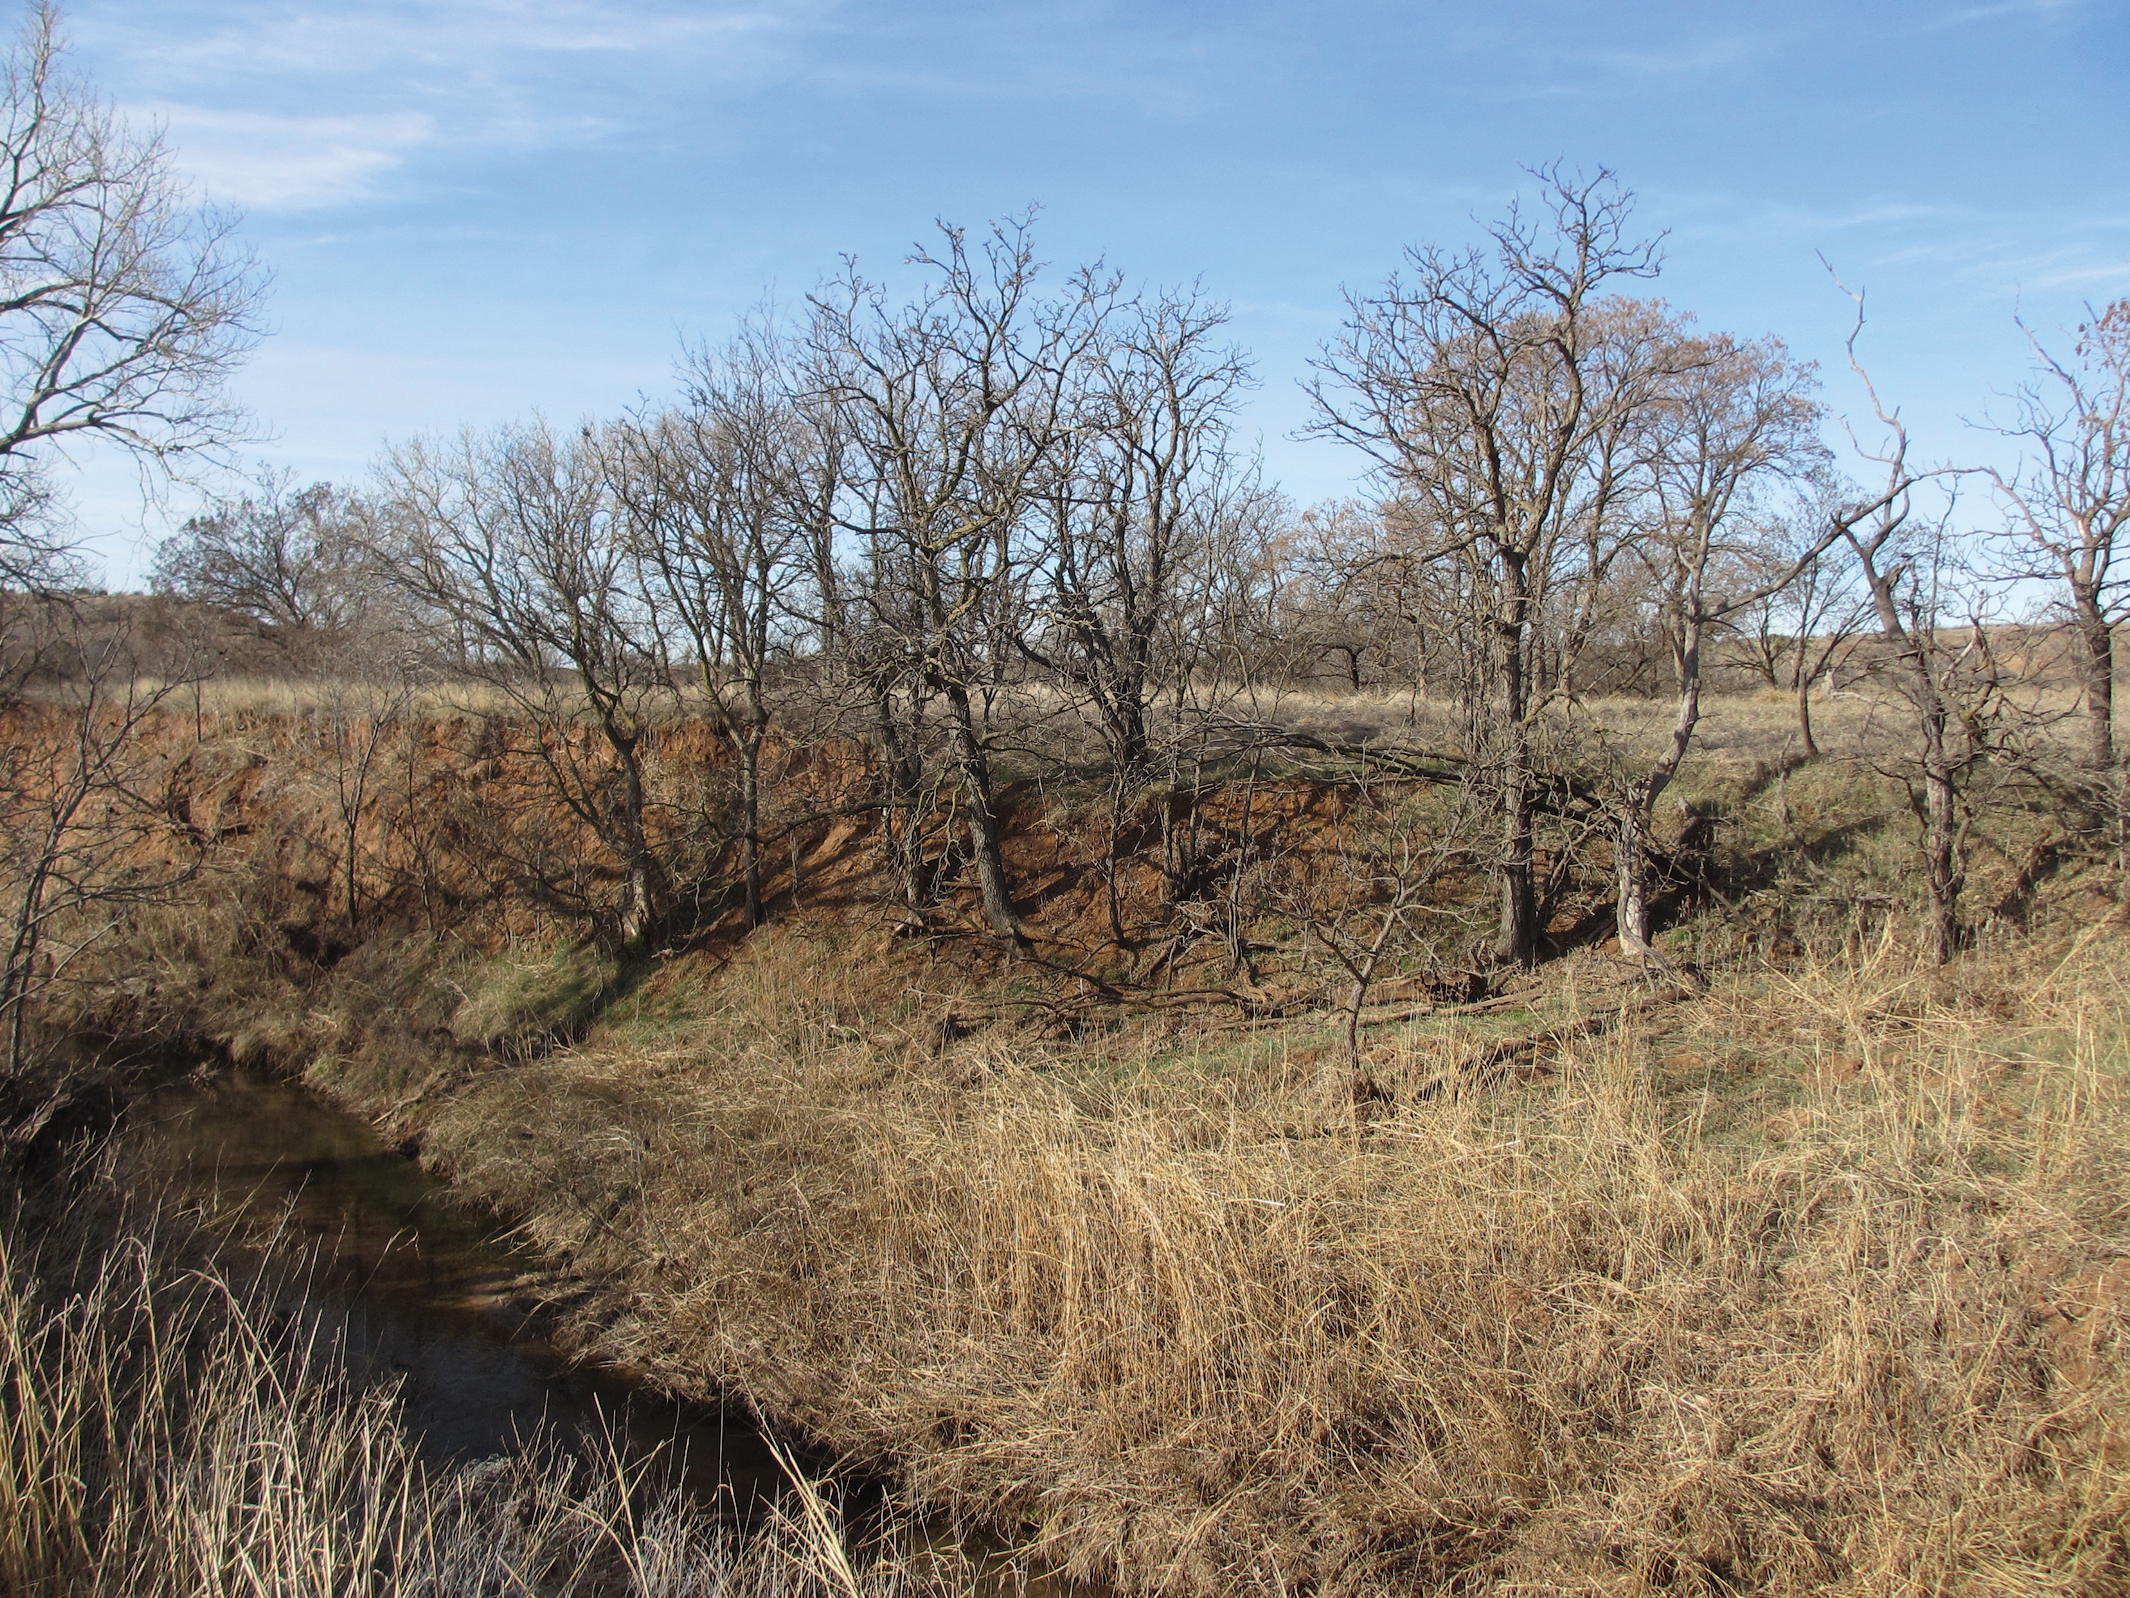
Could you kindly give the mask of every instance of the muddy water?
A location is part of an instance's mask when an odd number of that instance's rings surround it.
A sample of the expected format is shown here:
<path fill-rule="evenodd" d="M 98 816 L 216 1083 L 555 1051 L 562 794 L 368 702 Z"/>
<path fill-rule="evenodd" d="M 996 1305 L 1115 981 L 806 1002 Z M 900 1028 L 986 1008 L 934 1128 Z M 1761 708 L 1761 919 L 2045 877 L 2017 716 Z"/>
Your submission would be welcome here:
<path fill-rule="evenodd" d="M 539 1263 L 484 1213 L 459 1204 L 410 1158 L 386 1147 L 366 1122 L 326 1104 L 293 1082 L 242 1073 L 166 1087 L 136 1107 L 135 1125 L 184 1194 L 282 1237 L 308 1259 L 303 1297 L 359 1376 L 399 1381 L 406 1423 L 434 1457 L 461 1461 L 506 1452 L 542 1431 L 565 1440 L 609 1438 L 699 1499 L 713 1500 L 743 1517 L 782 1480 L 759 1433 L 739 1415 L 662 1400 L 622 1370 L 572 1361 L 535 1332 Z"/>

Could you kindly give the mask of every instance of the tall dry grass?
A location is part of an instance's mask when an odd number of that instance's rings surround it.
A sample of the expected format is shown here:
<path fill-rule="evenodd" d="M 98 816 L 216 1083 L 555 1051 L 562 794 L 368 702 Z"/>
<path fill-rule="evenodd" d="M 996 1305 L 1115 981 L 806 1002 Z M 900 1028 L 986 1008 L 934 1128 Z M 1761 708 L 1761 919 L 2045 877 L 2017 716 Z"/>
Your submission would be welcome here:
<path fill-rule="evenodd" d="M 739 1532 L 709 1506 L 648 1489 L 648 1466 L 610 1448 L 573 1454 L 535 1443 L 520 1453 L 449 1469 L 426 1459 L 398 1419 L 391 1390 L 355 1388 L 313 1321 L 282 1306 L 267 1279 L 192 1256 L 197 1238 L 171 1239 L 172 1222 L 135 1213 L 116 1234 L 92 1238 L 89 1259 L 69 1257 L 83 1236 L 29 1238 L 18 1223 L 0 1238 L 0 1593 L 82 1598 L 606 1598 L 867 1598 L 974 1592 L 977 1563 L 952 1547 L 928 1548 L 904 1532 L 870 1554 L 854 1551 L 837 1508 L 787 1460 L 793 1490 L 753 1532 Z"/>
<path fill-rule="evenodd" d="M 1382 1047 L 1371 1069 L 1401 1100 L 1367 1120 L 1331 1092 L 1309 1036 L 1068 1056 L 980 1037 L 935 1054 L 855 1038 L 830 965 L 727 973 L 728 1010 L 656 1053 L 621 1037 L 475 1083 L 429 1129 L 438 1156 L 616 1289 L 599 1313 L 612 1346 L 684 1383 L 740 1389 L 857 1455 L 898 1463 L 915 1495 L 1022 1525 L 1033 1549 L 1144 1591 L 2102 1595 L 2130 1590 L 2130 1108 L 2120 936 L 2069 946 L 2001 946 L 1944 977 L 1894 942 L 1753 977 L 1558 1053 L 1531 1079 L 1418 1096 L 1474 1038 L 1445 1028 Z"/>
<path fill-rule="evenodd" d="M 271 1009 L 317 1077 L 414 1133 L 461 1184 L 521 1218 L 589 1284 L 587 1333 L 687 1390 L 746 1394 L 856 1458 L 902 1472 L 913 1496 L 1021 1527 L 1032 1546 L 1133 1589 L 1202 1592 L 2113 1594 L 2130 1590 L 2123 1524 L 2130 1507 L 2130 1159 L 2122 934 L 2018 940 L 1998 926 L 1946 974 L 1867 930 L 1894 924 L 1908 847 L 1866 781 L 1831 767 L 1759 802 L 1808 889 L 1782 905 L 1780 970 L 1755 963 L 1742 916 L 1709 915 L 1681 935 L 1744 956 L 1708 995 L 1540 1055 L 1543 1073 L 1437 1092 L 1443 1070 L 1517 1017 L 1424 1024 L 1376 1049 L 1368 1074 L 1393 1099 L 1358 1118 L 1328 1039 L 1308 1026 L 1063 1047 L 954 1022 L 962 975 L 836 920 L 769 928 L 737 949 L 674 957 L 565 1051 L 453 1050 L 539 1011 L 515 986 L 492 1008 L 463 993 L 434 1016 L 359 954 L 335 971 L 334 1003 L 370 983 L 360 1027 L 278 992 Z M 1530 1002 L 1552 1023 L 1604 1001 L 1599 960 L 1555 964 Z M 1788 707 L 1742 701 L 1724 764 L 1761 766 Z M 1861 748 L 1876 729 L 1860 700 L 1827 735 Z"/>

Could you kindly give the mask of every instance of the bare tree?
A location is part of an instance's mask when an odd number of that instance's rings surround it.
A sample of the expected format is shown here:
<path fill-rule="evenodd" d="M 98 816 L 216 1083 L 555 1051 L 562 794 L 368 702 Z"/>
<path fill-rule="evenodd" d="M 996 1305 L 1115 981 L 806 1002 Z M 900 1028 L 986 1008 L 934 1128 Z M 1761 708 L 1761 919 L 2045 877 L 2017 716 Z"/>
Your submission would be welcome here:
<path fill-rule="evenodd" d="M 1547 658 L 1545 620 L 1576 573 L 1608 558 L 1619 535 L 1620 449 L 1634 411 L 1649 402 L 1648 371 L 1637 350 L 1635 321 L 1603 298 L 1608 284 L 1655 275 L 1658 245 L 1628 235 L 1631 200 L 1607 172 L 1583 181 L 1556 167 L 1540 173 L 1544 196 L 1536 214 L 1518 205 L 1489 230 L 1490 248 L 1454 253 L 1431 247 L 1408 252 L 1409 277 L 1393 277 L 1378 294 L 1349 295 L 1346 331 L 1319 361 L 1316 432 L 1355 444 L 1370 456 L 1413 527 L 1460 568 L 1458 590 L 1472 610 L 1485 656 L 1475 678 L 1475 765 L 1493 784 L 1498 813 L 1499 959 L 1529 965 L 1539 949 L 1533 834 L 1537 800 L 1533 723 L 1562 664 Z M 1558 637 L 1572 647 L 1578 635 L 1571 602 Z"/>
<path fill-rule="evenodd" d="M 1791 582 L 1842 534 L 1839 525 L 1828 524 L 1790 566 L 1757 580 L 1739 560 L 1756 519 L 1785 480 L 1807 476 L 1823 457 L 1810 369 L 1793 362 L 1778 340 L 1743 342 L 1727 336 L 1693 336 L 1681 325 L 1665 362 L 1669 375 L 1663 404 L 1646 413 L 1650 525 L 1631 550 L 1656 600 L 1658 629 L 1669 645 L 1678 700 L 1671 730 L 1658 756 L 1622 782 L 1614 802 L 1618 937 L 1623 953 L 1651 956 L 1648 881 L 1655 809 L 1688 754 L 1701 712 L 1705 648 L 1713 628 Z"/>
<path fill-rule="evenodd" d="M 391 681 L 360 683 L 335 675 L 324 684 L 325 701 L 315 715 L 331 780 L 331 801 L 337 827 L 338 867 L 348 926 L 358 936 L 362 929 L 362 892 L 363 830 L 371 822 L 389 774 L 386 767 L 396 738 L 413 738 L 415 729 L 409 713 L 413 697 L 414 681 L 404 674 Z"/>
<path fill-rule="evenodd" d="M 1312 676 L 1327 670 L 1355 694 L 1362 691 L 1372 657 L 1397 647 L 1397 633 L 1381 626 L 1370 602 L 1377 588 L 1370 580 L 1382 569 L 1369 557 L 1373 517 L 1356 524 L 1335 509 L 1309 508 L 1301 514 L 1297 555 L 1306 590 L 1297 608 L 1300 631 L 1306 638 Z"/>
<path fill-rule="evenodd" d="M 1455 576 L 1436 562 L 1431 542 L 1400 525 L 1396 502 L 1371 505 L 1357 501 L 1341 501 L 1304 510 L 1297 524 L 1296 560 L 1310 587 L 1304 604 L 1311 645 L 1340 664 L 1348 687 L 1357 693 L 1366 685 L 1395 686 L 1408 694 L 1410 719 L 1417 720 L 1421 701 L 1437 683 L 1443 639 L 1454 630 L 1455 602 L 1445 605 L 1441 587 Z"/>
<path fill-rule="evenodd" d="M 1734 625 L 1749 665 L 1769 688 L 1791 693 L 1803 756 L 1815 760 L 1822 754 L 1812 716 L 1812 692 L 1824 680 L 1830 680 L 1871 618 L 1870 602 L 1860 589 L 1853 554 L 1841 540 L 1825 547 L 1815 559 L 1810 554 L 1843 506 L 1841 489 L 1830 479 L 1815 483 L 1813 497 L 1794 517 L 1779 519 L 1769 527 L 1767 541 L 1751 555 L 1754 568 L 1769 577 L 1795 570 L 1796 577 L 1751 601 Z"/>
<path fill-rule="evenodd" d="M 47 703 L 12 707 L 0 753 L 0 912 L 6 915 L 4 962 L 0 962 L 0 1101 L 15 1141 L 34 1132 L 39 1111 L 55 1102 L 50 1090 L 33 1088 L 42 1043 L 66 1026 L 39 1026 L 52 999 L 73 979 L 75 963 L 122 931 L 127 907 L 166 896 L 194 873 L 199 860 L 173 828 L 139 732 L 190 680 L 180 671 L 145 685 L 136 667 L 130 634 L 122 628 L 102 638 Z"/>
<path fill-rule="evenodd" d="M 1864 296 L 1841 285 L 1858 307 L 1848 344 L 1849 358 L 1882 430 L 1879 441 L 1855 444 L 1857 455 L 1880 471 L 1878 491 L 1835 513 L 1834 526 L 1854 557 L 1913 728 L 1912 755 L 1895 773 L 1907 787 L 1920 830 L 1928 908 L 1926 928 L 1929 946 L 1940 964 L 1950 960 L 1959 947 L 1958 905 L 1965 882 L 1967 837 L 1972 818 L 1964 793 L 1969 777 L 1992 754 L 1991 720 L 2002 707 L 2001 683 L 1979 615 L 1955 616 L 1947 587 L 1954 568 L 1948 543 L 1951 506 L 1935 517 L 1916 517 L 1916 491 L 1948 473 L 1912 467 L 1908 432 L 1897 411 L 1885 405 L 1855 352 L 1864 324 Z"/>
<path fill-rule="evenodd" d="M 1915 525 L 1906 538 L 1897 537 L 1907 506 L 1883 512 L 1848 534 L 1872 598 L 1881 636 L 1893 648 L 1896 685 L 1907 704 L 1915 738 L 1908 761 L 1887 769 L 1905 785 L 1919 828 L 1927 899 L 1926 942 L 1939 964 L 1950 960 L 1960 947 L 1959 902 L 1966 883 L 1967 841 L 1974 817 L 1968 791 L 1977 773 L 2001 753 L 2010 709 L 1980 607 L 1957 610 L 1954 586 L 1960 572 L 1950 537 L 1950 510 Z"/>
<path fill-rule="evenodd" d="M 1021 651 L 1087 717 L 1107 754 L 1110 804 L 1103 872 L 1114 938 L 1128 943 L 1118 888 L 1119 849 L 1126 809 L 1165 757 L 1172 765 L 1192 701 L 1190 679 L 1207 656 L 1202 625 L 1210 567 L 1221 540 L 1217 528 L 1248 465 L 1232 457 L 1229 440 L 1233 408 L 1249 374 L 1241 355 L 1223 342 L 1227 311 L 1190 291 L 1142 299 L 1114 308 L 1087 356 L 1070 431 L 1045 482 L 1040 567 L 1032 582 L 1032 624 L 1019 640 Z"/>
<path fill-rule="evenodd" d="M 543 892 L 609 924 L 621 948 L 638 949 L 664 929 L 674 904 L 674 879 L 652 838 L 648 737 L 672 686 L 657 646 L 661 625 L 637 582 L 636 550 L 618 524 L 601 446 L 589 429 L 564 439 L 538 421 L 446 444 L 420 440 L 395 452 L 386 469 L 399 536 L 387 565 L 449 643 L 440 665 L 487 688 L 508 710 L 495 724 L 500 735 L 515 717 L 531 734 L 517 755 L 545 773 L 552 796 L 609 853 L 621 889 L 610 905 L 529 855 L 521 861 Z"/>
<path fill-rule="evenodd" d="M 128 130 L 93 91 L 65 70 L 56 6 L 38 4 L 0 67 L 0 507 L 15 523 L 38 496 L 36 449 L 72 440 L 103 439 L 159 466 L 222 449 L 240 429 L 241 418 L 223 391 L 224 380 L 251 348 L 263 280 L 250 255 L 235 244 L 232 216 L 192 206 L 160 136 Z"/>
<path fill-rule="evenodd" d="M 1 617 L 12 666 L 65 657 L 70 665 L 41 707 L 19 702 L 29 671 L 10 672 L 0 753 L 0 873 L 9 925 L 0 999 L 6 1072 L 17 1080 L 28 1067 L 33 1013 L 79 955 L 119 926 L 121 905 L 169 892 L 186 872 L 144 864 L 167 821 L 144 784 L 139 729 L 187 675 L 166 668 L 163 688 L 141 689 L 127 629 L 92 631 L 80 609 L 52 592 L 79 578 L 41 463 L 54 448 L 98 441 L 130 454 L 148 474 L 227 449 L 242 425 L 223 383 L 252 345 L 264 279 L 233 239 L 233 218 L 192 206 L 160 136 L 137 134 L 63 64 L 56 8 L 37 4 L 0 64 L 0 590 L 40 591 L 22 617 Z"/>
<path fill-rule="evenodd" d="M 83 575 L 77 551 L 61 523 L 57 508 L 46 485 L 33 472 L 0 470 L 0 606 L 19 595 L 39 600 L 80 585 Z"/>
<path fill-rule="evenodd" d="M 2113 723 L 2114 637 L 2130 595 L 2130 582 L 2113 565 L 2130 524 L 2130 298 L 2115 301 L 2079 328 L 2070 360 L 2060 360 L 2029 332 L 2037 378 L 2016 395 L 2016 419 L 2000 431 L 2026 445 L 2027 456 L 2011 475 L 1993 469 L 1989 474 L 2012 519 L 2008 534 L 2025 555 L 2015 563 L 2015 575 L 2059 580 L 2079 648 L 2078 662 L 2087 727 L 2087 763 L 2097 771 L 2113 770 L 2116 759 Z"/>
<path fill-rule="evenodd" d="M 776 661 L 805 633 L 814 554 L 828 544 L 838 465 L 835 435 L 795 397 L 773 334 L 751 328 L 718 356 L 699 350 L 690 361 L 686 404 L 618 427 L 609 434 L 612 475 L 645 570 L 661 594 L 736 763 L 736 825 L 747 926 L 762 922 L 762 756 L 772 717 L 767 680 Z"/>
<path fill-rule="evenodd" d="M 235 245 L 230 215 L 193 207 L 160 136 L 130 131 L 88 85 L 65 69 L 57 8 L 38 3 L 0 62 L 0 604 L 25 592 L 44 597 L 80 582 L 82 573 L 41 465 L 51 449 L 99 441 L 132 455 L 145 468 L 166 469 L 185 456 L 216 455 L 232 442 L 242 422 L 223 385 L 252 345 L 264 280 L 248 254 Z M 0 628 L 19 640 L 37 631 L 41 619 L 0 617 Z"/>
<path fill-rule="evenodd" d="M 217 503 L 158 544 L 150 576 L 153 591 L 212 604 L 247 617 L 292 641 L 345 633 L 357 623 L 374 590 L 374 575 L 366 566 L 370 509 L 358 495 L 324 482 L 296 490 L 289 475 L 262 468 L 250 492 Z"/>
<path fill-rule="evenodd" d="M 1046 496 L 1048 555 L 1039 583 L 1040 635 L 1023 643 L 1025 651 L 1090 705 L 1121 790 L 1142 784 L 1150 771 L 1153 702 L 1163 693 L 1173 696 L 1200 654 L 1187 620 L 1195 608 L 1190 591 L 1203 581 L 1213 525 L 1239 468 L 1230 453 L 1229 428 L 1248 370 L 1239 352 L 1219 341 L 1227 312 L 1191 292 L 1159 296 L 1114 310 L 1088 353 L 1078 414 Z"/>
<path fill-rule="evenodd" d="M 871 693 L 890 774 L 889 808 L 914 821 L 927 804 L 924 745 L 933 706 L 987 921 L 1002 938 L 1026 938 L 1004 865 L 993 758 L 992 707 L 1011 682 L 1025 620 L 1026 583 L 1038 562 L 1028 548 L 1031 516 L 1075 415 L 1075 386 L 1115 288 L 1094 272 L 1078 273 L 1058 296 L 1040 296 L 1032 241 L 1025 221 L 999 226 L 974 250 L 960 230 L 943 228 L 944 249 L 912 257 L 931 279 L 916 301 L 899 308 L 852 270 L 813 297 L 811 386 L 834 405 L 849 454 L 841 521 L 864 545 L 867 578 L 854 595 L 864 604 Z M 921 863 L 906 826 L 900 863 L 911 908 L 922 910 Z"/>
<path fill-rule="evenodd" d="M 1454 915 L 1441 892 L 1443 880 L 1469 853 L 1470 791 L 1460 790 L 1447 813 L 1425 801 L 1426 787 L 1409 781 L 1364 779 L 1353 786 L 1340 846 L 1324 876 L 1287 894 L 1313 941 L 1347 984 L 1340 1015 L 1348 1066 L 1358 1080 L 1362 1067 L 1360 1032 L 1363 1013 L 1378 982 L 1409 953 L 1417 924 Z"/>

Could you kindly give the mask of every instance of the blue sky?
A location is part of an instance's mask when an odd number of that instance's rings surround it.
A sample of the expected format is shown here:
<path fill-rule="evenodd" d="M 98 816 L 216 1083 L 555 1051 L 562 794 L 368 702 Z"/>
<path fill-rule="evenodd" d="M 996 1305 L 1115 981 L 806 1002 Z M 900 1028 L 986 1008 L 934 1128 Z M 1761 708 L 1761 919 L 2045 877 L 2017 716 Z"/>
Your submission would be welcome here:
<path fill-rule="evenodd" d="M 1464 240 L 1520 186 L 1522 166 L 1554 159 L 1615 168 L 1669 242 L 1660 294 L 1718 328 L 1779 335 L 1826 366 L 1835 404 L 1856 403 L 1838 367 L 1851 308 L 1826 279 L 1821 252 L 1871 296 L 1867 356 L 1932 456 L 1987 457 L 1992 443 L 1962 426 L 2022 378 L 2020 316 L 2047 333 L 2076 321 L 2081 303 L 2130 294 L 2130 180 L 2123 76 L 2130 63 L 2130 9 L 2116 0 L 1756 4 L 1434 3 L 1049 4 L 772 0 L 737 5 L 578 0 L 385 0 L 333 7 L 268 0 L 74 0 L 66 12 L 77 63 L 129 116 L 158 122 L 201 189 L 244 209 L 245 234 L 276 276 L 267 338 L 238 386 L 272 437 L 253 453 L 311 478 L 357 479 L 386 439 L 542 410 L 559 419 L 609 413 L 666 388 L 681 337 L 718 334 L 767 291 L 794 302 L 846 252 L 886 277 L 936 216 L 972 225 L 1040 202 L 1042 254 L 1062 266 L 1099 254 L 1145 282 L 1196 280 L 1228 302 L 1262 379 L 1246 417 L 1276 477 L 1305 501 L 1350 490 L 1357 464 L 1331 446 L 1291 439 L 1307 412 L 1295 383 L 1340 316 L 1339 287 L 1379 281 L 1409 242 Z M 141 512 L 132 473 L 85 458 L 74 493 L 120 584 L 139 571 L 138 546 L 186 503 Z"/>

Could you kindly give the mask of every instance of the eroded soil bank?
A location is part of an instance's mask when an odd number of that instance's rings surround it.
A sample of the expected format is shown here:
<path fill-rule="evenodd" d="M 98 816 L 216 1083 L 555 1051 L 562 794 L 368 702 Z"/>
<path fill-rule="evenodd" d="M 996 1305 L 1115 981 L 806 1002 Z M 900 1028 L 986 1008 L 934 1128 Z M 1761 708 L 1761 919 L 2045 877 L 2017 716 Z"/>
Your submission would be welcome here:
<path fill-rule="evenodd" d="M 432 931 L 418 915 L 338 936 L 272 853 L 271 761 L 248 777 L 252 867 L 217 914 L 141 920 L 129 1014 L 291 1071 L 419 1149 L 424 1166 L 516 1221 L 546 1266 L 575 1282 L 568 1336 L 686 1396 L 737 1396 L 918 1500 L 989 1521 L 1076 1571 L 1145 1592 L 2119 1593 L 2130 1580 L 2130 1211 L 2130 996 L 2111 880 L 2096 872 L 2019 882 L 2029 843 L 2009 832 L 1977 869 L 1976 900 L 2016 904 L 1945 971 L 1917 960 L 1896 907 L 1912 855 L 1890 796 L 1828 767 L 1739 791 L 1726 892 L 1668 937 L 1704 980 L 1672 990 L 1589 944 L 1475 1006 L 1411 986 L 1370 1013 L 1357 1077 L 1272 893 L 1248 903 L 1251 960 L 1238 967 L 1210 933 L 1092 959 L 1073 944 L 1104 911 L 1100 887 L 1071 877 L 1090 840 L 1024 811 L 1016 869 L 1064 909 L 1033 962 L 943 927 L 907 936 L 863 874 L 864 838 L 825 831 L 756 933 L 721 927 L 621 967 L 526 914 Z M 1317 823 L 1300 793 L 1274 810 L 1292 834 Z"/>

